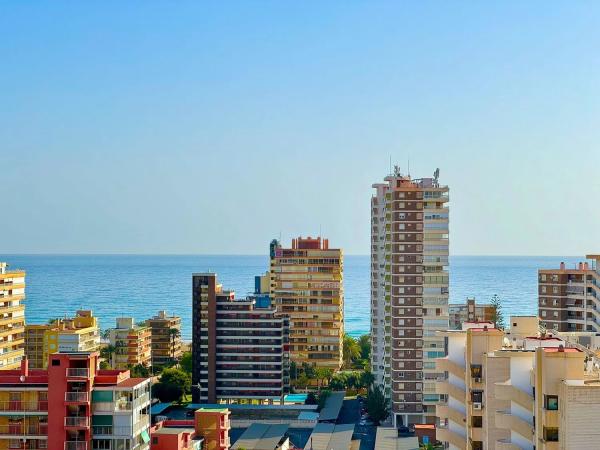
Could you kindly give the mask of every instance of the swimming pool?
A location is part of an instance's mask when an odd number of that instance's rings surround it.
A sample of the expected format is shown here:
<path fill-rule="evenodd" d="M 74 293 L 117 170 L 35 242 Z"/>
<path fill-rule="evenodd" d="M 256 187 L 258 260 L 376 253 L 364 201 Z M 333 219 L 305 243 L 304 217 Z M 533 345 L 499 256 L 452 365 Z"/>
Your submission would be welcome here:
<path fill-rule="evenodd" d="M 289 394 L 284 397 L 284 402 L 287 403 L 305 403 L 308 394 Z"/>

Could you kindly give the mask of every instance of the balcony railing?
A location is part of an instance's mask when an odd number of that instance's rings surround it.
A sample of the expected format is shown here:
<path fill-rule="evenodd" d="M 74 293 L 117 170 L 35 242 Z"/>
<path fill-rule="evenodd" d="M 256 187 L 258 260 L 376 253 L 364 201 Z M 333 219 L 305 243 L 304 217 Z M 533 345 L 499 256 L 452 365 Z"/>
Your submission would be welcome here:
<path fill-rule="evenodd" d="M 8 425 L 0 425 L 0 435 L 3 436 L 13 435 L 18 436 L 28 435 L 35 436 L 46 436 L 48 433 L 48 428 L 46 424 L 35 424 L 37 425 L 29 424 L 24 425 L 20 424 L 10 424 Z"/>
<path fill-rule="evenodd" d="M 66 392 L 65 395 L 65 402 L 84 403 L 90 402 L 89 401 L 89 394 L 86 392 Z"/>
<path fill-rule="evenodd" d="M 68 441 L 64 443 L 64 450 L 87 450 L 88 448 L 88 443 L 83 441 Z"/>
<path fill-rule="evenodd" d="M 72 416 L 70 417 L 65 417 L 65 427 L 69 427 L 86 428 L 90 426 L 89 419 L 89 417 L 83 416 Z"/>
<path fill-rule="evenodd" d="M 67 378 L 89 378 L 90 374 L 90 372 L 88 368 L 67 368 L 66 370 L 66 374 Z"/>
<path fill-rule="evenodd" d="M 48 412 L 48 402 L 44 400 L 45 401 L 0 401 L 0 411 L 5 412 Z"/>

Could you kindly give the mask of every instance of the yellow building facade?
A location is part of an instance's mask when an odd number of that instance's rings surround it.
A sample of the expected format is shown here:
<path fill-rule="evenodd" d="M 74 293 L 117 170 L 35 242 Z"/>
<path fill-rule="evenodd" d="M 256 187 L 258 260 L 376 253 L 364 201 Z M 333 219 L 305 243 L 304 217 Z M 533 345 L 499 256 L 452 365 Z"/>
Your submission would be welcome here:
<path fill-rule="evenodd" d="M 0 370 L 18 368 L 24 355 L 25 308 L 25 306 L 22 302 L 25 298 L 25 271 L 19 270 L 7 270 L 8 265 L 4 262 L 0 262 Z"/>
<path fill-rule="evenodd" d="M 331 249 L 327 239 L 302 237 L 292 240 L 292 248 L 283 248 L 278 241 L 272 241 L 270 252 L 270 294 L 279 316 L 287 316 L 290 320 L 290 359 L 300 367 L 304 363 L 314 366 L 339 370 L 342 365 L 343 339 L 344 329 L 343 253 L 341 249 Z"/>
<path fill-rule="evenodd" d="M 73 318 L 56 319 L 52 323 L 40 325 L 26 325 L 25 330 L 25 353 L 29 361 L 29 367 L 36 369 L 42 369 L 47 367 L 48 355 L 58 352 L 73 352 L 86 351 L 91 352 L 99 350 L 100 339 L 98 321 L 90 310 L 79 310 Z"/>

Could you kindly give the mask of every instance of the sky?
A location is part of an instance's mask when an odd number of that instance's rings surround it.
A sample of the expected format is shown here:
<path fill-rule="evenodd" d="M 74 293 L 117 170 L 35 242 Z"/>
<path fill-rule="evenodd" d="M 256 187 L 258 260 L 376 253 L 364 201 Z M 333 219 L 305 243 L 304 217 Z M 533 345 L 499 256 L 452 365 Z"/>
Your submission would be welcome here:
<path fill-rule="evenodd" d="M 414 177 L 427 177 L 440 167 L 440 181 L 450 187 L 450 252 L 457 255 L 580 255 L 600 251 L 600 51 L 600 3 L 531 1 L 465 2 L 254 1 L 234 2 L 9 1 L 0 3 L 0 197 L 3 205 L 0 221 L 0 256 L 4 253 L 151 253 L 264 254 L 272 237 L 287 242 L 298 235 L 322 235 L 349 254 L 369 254 L 371 185 L 388 175 L 390 159 Z"/>

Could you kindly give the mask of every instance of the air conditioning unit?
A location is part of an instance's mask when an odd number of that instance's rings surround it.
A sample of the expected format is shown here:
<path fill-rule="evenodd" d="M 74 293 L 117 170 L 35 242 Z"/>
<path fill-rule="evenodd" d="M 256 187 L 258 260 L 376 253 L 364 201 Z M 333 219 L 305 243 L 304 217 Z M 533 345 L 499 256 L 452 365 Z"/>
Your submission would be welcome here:
<path fill-rule="evenodd" d="M 481 383 L 482 379 L 479 377 L 475 377 L 474 380 L 474 382 L 479 383 Z"/>
<path fill-rule="evenodd" d="M 474 402 L 473 405 L 473 409 L 476 410 L 481 410 L 482 408 L 482 403 L 478 402 Z"/>

